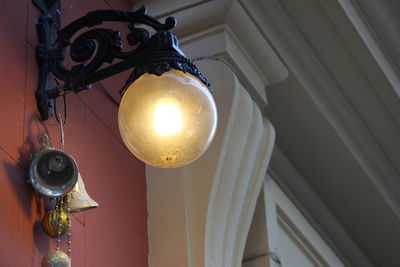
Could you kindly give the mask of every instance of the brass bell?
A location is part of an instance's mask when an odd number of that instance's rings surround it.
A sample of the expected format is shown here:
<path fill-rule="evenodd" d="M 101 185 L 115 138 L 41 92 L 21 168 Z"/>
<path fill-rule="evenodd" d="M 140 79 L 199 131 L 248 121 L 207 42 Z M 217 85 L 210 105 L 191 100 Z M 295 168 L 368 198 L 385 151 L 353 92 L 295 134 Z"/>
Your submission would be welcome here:
<path fill-rule="evenodd" d="M 99 204 L 91 198 L 87 192 L 82 178 L 79 172 L 78 175 L 78 180 L 75 186 L 71 192 L 70 193 L 71 199 L 69 205 L 70 211 L 71 213 L 85 211 L 99 206 Z"/>
<path fill-rule="evenodd" d="M 54 250 L 45 255 L 42 259 L 41 267 L 71 267 L 71 260 L 66 253 L 65 253 L 60 250 Z"/>
<path fill-rule="evenodd" d="M 48 236 L 55 238 L 58 236 L 58 232 L 61 223 L 61 230 L 60 237 L 67 233 L 68 229 L 67 218 L 68 216 L 66 212 L 62 210 L 61 211 L 55 210 L 48 210 L 42 220 L 41 224 L 44 231 Z"/>
<path fill-rule="evenodd" d="M 32 185 L 40 194 L 51 197 L 58 197 L 63 196 L 70 192 L 74 187 L 78 179 L 78 168 L 74 159 L 68 154 L 63 151 L 51 148 L 52 149 L 46 149 L 41 151 L 35 155 L 30 165 L 29 172 L 29 180 Z"/>

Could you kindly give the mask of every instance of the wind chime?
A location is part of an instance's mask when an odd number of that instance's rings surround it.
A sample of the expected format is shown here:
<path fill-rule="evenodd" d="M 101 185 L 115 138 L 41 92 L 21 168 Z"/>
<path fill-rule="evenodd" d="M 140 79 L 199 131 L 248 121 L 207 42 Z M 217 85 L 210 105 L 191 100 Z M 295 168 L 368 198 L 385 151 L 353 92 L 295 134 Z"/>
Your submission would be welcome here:
<path fill-rule="evenodd" d="M 55 250 L 49 252 L 43 257 L 41 267 L 71 267 L 71 213 L 84 211 L 100 206 L 89 195 L 86 190 L 83 180 L 79 172 L 78 167 L 75 161 L 70 155 L 63 151 L 64 147 L 64 142 L 63 123 L 59 120 L 61 131 L 61 150 L 55 149 L 51 144 L 49 136 L 45 133 L 41 139 L 41 147 L 39 152 L 34 155 L 30 165 L 29 174 L 29 180 L 35 190 L 44 196 L 49 197 L 54 200 L 56 204 L 53 209 L 46 211 L 41 224 L 44 231 L 49 237 L 56 238 L 57 244 Z M 67 235 L 67 254 L 61 250 L 61 237 Z"/>

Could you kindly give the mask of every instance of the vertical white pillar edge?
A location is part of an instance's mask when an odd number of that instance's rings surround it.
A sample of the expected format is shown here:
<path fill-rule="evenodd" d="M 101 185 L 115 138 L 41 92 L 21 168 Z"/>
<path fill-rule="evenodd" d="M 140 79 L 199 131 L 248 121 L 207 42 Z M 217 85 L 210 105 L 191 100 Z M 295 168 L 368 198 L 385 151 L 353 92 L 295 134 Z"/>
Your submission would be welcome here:
<path fill-rule="evenodd" d="M 210 148 L 201 158 L 185 167 L 174 169 L 159 169 L 147 166 L 148 221 L 149 253 L 149 267 L 155 267 L 240 267 L 247 237 L 257 200 L 267 169 L 275 140 L 274 128 L 269 121 L 262 117 L 260 110 L 230 69 L 220 61 L 205 59 L 196 63 L 213 85 L 214 95 L 218 110 L 218 127 L 216 136 Z"/>

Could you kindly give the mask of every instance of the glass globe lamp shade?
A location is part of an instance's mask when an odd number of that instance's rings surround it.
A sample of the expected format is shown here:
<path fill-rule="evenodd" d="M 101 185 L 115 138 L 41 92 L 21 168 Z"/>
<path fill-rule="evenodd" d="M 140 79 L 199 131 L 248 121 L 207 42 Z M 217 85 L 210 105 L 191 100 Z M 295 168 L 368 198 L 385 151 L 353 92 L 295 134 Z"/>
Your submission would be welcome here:
<path fill-rule="evenodd" d="M 123 95 L 119 108 L 118 119 L 120 133 L 128 149 L 138 158 L 147 164 L 162 168 L 173 168 L 185 165 L 200 157 L 206 150 L 212 141 L 216 131 L 217 119 L 217 112 L 215 102 L 208 88 L 197 78 L 193 75 L 176 70 L 171 70 L 159 76 L 152 74 L 144 74 L 130 85 Z"/>

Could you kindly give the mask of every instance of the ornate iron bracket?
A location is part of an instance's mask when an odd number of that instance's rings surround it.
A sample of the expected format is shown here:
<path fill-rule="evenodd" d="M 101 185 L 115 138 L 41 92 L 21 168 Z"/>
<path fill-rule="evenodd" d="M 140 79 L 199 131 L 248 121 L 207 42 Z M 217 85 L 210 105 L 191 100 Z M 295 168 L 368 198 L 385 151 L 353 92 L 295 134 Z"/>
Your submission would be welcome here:
<path fill-rule="evenodd" d="M 210 87 L 206 79 L 192 62 L 180 50 L 176 36 L 169 32 L 176 24 L 175 18 L 169 17 L 162 23 L 146 14 L 146 8 L 142 7 L 134 12 L 111 10 L 99 10 L 88 13 L 84 16 L 77 19 L 62 29 L 60 29 L 60 0 L 31 0 L 42 12 L 37 25 L 37 31 L 40 42 L 36 48 L 36 56 L 39 67 L 38 87 L 36 93 L 37 105 L 42 121 L 47 119 L 54 114 L 54 99 L 72 91 L 76 93 L 90 88 L 91 84 L 121 72 L 128 69 L 134 68 L 133 72 L 128 79 L 126 84 L 121 90 L 122 95 L 128 85 L 145 73 L 160 75 L 172 69 L 176 69 L 193 74 L 201 80 L 206 86 Z M 126 37 L 126 42 L 131 49 L 127 50 L 123 49 L 123 41 L 120 36 L 120 32 L 112 29 L 95 27 L 104 23 L 102 22 L 124 22 L 128 24 L 129 32 Z M 76 63 L 69 68 L 64 64 L 67 47 L 69 47 L 69 58 Z M 148 30 L 137 25 L 146 25 L 156 32 L 151 36 Z M 54 86 L 54 80 L 65 82 L 60 85 Z M 74 37 L 79 32 L 78 37 Z"/>

